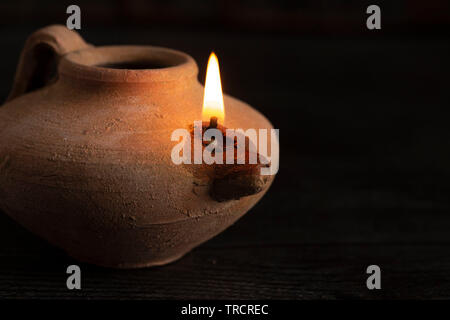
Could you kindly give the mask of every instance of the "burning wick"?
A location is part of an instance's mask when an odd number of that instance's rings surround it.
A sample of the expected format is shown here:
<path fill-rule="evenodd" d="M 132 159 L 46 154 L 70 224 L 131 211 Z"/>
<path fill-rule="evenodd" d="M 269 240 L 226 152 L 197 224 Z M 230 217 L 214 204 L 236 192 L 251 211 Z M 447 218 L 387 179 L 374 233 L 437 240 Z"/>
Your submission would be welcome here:
<path fill-rule="evenodd" d="M 210 119 L 209 128 L 217 128 L 218 122 L 218 118 L 216 116 L 212 116 Z"/>
<path fill-rule="evenodd" d="M 206 130 L 211 129 L 216 129 L 218 124 L 218 120 L 217 117 L 213 116 L 210 119 L 209 125 Z M 211 142 L 206 145 L 208 145 L 212 147 L 217 145 L 218 142 L 212 136 L 212 140 Z"/>

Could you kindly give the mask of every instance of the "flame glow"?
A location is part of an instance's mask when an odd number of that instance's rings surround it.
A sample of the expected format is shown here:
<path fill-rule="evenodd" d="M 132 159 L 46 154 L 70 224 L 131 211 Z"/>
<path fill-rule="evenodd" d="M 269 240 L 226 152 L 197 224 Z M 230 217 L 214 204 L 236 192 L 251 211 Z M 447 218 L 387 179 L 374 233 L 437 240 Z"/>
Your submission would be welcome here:
<path fill-rule="evenodd" d="M 202 119 L 204 121 L 209 121 L 212 116 L 217 117 L 219 122 L 223 125 L 225 119 L 224 104 L 222 90 L 220 74 L 219 65 L 217 57 L 213 51 L 209 58 L 207 69 L 204 92 Z"/>

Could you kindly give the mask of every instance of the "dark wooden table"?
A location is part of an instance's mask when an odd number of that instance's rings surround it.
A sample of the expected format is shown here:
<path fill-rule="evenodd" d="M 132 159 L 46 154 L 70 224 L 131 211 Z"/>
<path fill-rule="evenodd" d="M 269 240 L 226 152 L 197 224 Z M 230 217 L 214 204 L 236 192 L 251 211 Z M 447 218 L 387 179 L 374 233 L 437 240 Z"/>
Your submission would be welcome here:
<path fill-rule="evenodd" d="M 123 29 L 119 30 L 96 30 L 81 31 L 88 41 L 97 44 L 129 43 L 163 45 L 187 51 L 199 61 L 202 80 L 209 51 L 215 49 L 221 61 L 224 90 L 256 106 L 281 130 L 281 168 L 274 185 L 260 203 L 238 222 L 220 235 L 194 250 L 182 259 L 165 267 L 136 270 L 112 270 L 82 264 L 82 291 L 66 290 L 66 267 L 76 262 L 23 229 L 5 215 L 0 214 L 0 298 L 179 299 L 239 299 L 450 298 L 450 214 L 449 210 L 450 146 L 448 81 L 450 44 L 446 39 L 365 37 L 361 38 L 305 38 L 292 36 L 241 34 L 217 34 L 193 32 Z M 14 29 L 0 29 L 2 63 L 0 67 L 1 96 L 6 97 L 23 41 L 32 28 Z M 380 265 L 382 272 L 382 290 L 369 291 L 366 287 L 366 267 L 372 264 Z"/>

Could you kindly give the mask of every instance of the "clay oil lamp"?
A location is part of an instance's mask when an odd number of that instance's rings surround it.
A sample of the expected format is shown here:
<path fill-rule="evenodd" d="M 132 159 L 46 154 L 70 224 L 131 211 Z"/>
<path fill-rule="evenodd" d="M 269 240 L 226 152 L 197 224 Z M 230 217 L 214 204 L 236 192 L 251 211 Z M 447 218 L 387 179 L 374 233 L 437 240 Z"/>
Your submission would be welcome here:
<path fill-rule="evenodd" d="M 133 268 L 166 264 L 180 258 L 195 247 L 226 229 L 258 202 L 268 189 L 273 179 L 270 175 L 262 176 L 259 171 L 268 162 L 252 164 L 175 164 L 170 157 L 175 144 L 170 137 L 175 130 L 185 127 L 192 136 L 191 144 L 199 143 L 206 149 L 212 141 L 204 142 L 201 136 L 209 127 L 224 131 L 223 140 L 234 139 L 226 136 L 226 128 L 241 128 L 272 129 L 270 122 L 261 114 L 244 102 L 218 92 L 205 91 L 197 78 L 198 69 L 195 61 L 188 55 L 171 49 L 147 46 L 114 46 L 96 47 L 85 43 L 79 35 L 63 26 L 50 26 L 37 31 L 28 38 L 20 58 L 11 94 L 0 110 L 0 208 L 26 228 L 62 249 L 78 260 L 103 266 L 121 268 Z M 194 123 L 204 113 L 200 127 L 200 138 L 196 137 Z M 212 107 L 218 100 L 226 109 L 218 113 Z M 246 151 L 244 156 L 247 160 L 253 154 Z M 226 149 L 221 156 L 225 157 L 231 151 Z M 253 142 L 245 139 L 246 146 Z"/>

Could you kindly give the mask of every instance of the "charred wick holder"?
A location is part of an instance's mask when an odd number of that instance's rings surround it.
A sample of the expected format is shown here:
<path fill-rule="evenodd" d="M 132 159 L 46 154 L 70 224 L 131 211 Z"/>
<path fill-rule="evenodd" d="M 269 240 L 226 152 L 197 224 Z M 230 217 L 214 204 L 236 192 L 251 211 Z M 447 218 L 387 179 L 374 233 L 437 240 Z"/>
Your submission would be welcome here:
<path fill-rule="evenodd" d="M 110 46 L 98 47 L 88 44 L 76 33 L 63 26 L 54 25 L 38 30 L 27 39 L 19 61 L 11 93 L 7 102 L 0 107 L 0 209 L 26 228 L 81 261 L 114 268 L 136 268 L 167 264 L 180 258 L 194 248 L 223 231 L 250 210 L 263 197 L 274 177 L 261 177 L 257 165 L 175 165 L 170 157 L 174 147 L 171 134 L 202 114 L 204 87 L 198 80 L 198 68 L 194 59 L 183 52 L 165 48 L 149 46 Z M 240 100 L 224 95 L 228 128 L 273 129 L 272 125 L 261 113 Z M 214 126 L 226 132 L 214 119 L 202 127 Z"/>
<path fill-rule="evenodd" d="M 224 163 L 210 165 L 203 163 L 199 165 L 192 164 L 187 166 L 195 171 L 197 176 L 208 172 L 210 179 L 210 194 L 216 201 L 221 202 L 231 200 L 237 200 L 243 197 L 256 194 L 262 191 L 270 180 L 271 176 L 261 175 L 261 168 L 271 165 L 266 161 L 260 161 L 263 157 L 256 152 L 257 163 L 253 164 L 250 163 L 250 146 L 252 143 L 248 137 L 239 137 L 245 139 L 245 151 L 244 155 L 245 161 L 242 165 L 238 163 L 238 153 L 237 144 L 238 136 L 243 136 L 239 132 L 232 138 L 227 136 L 227 128 L 219 124 L 217 117 L 211 117 L 209 122 L 203 120 L 201 133 L 200 137 L 195 136 L 193 124 L 190 128 L 192 145 L 190 150 L 194 150 L 194 143 L 195 139 L 202 139 L 202 151 L 213 141 L 203 141 L 203 133 L 210 129 L 217 129 L 221 131 L 223 140 L 222 143 L 223 148 L 221 154 L 216 156 L 222 157 Z M 233 152 L 234 160 L 232 164 L 227 164 L 226 160 L 228 152 Z M 227 149 L 227 143 L 233 146 L 233 150 Z M 213 167 L 208 171 L 209 165 Z M 235 141 L 228 141 L 233 138 Z M 251 150 L 258 150 L 254 148 Z"/>

